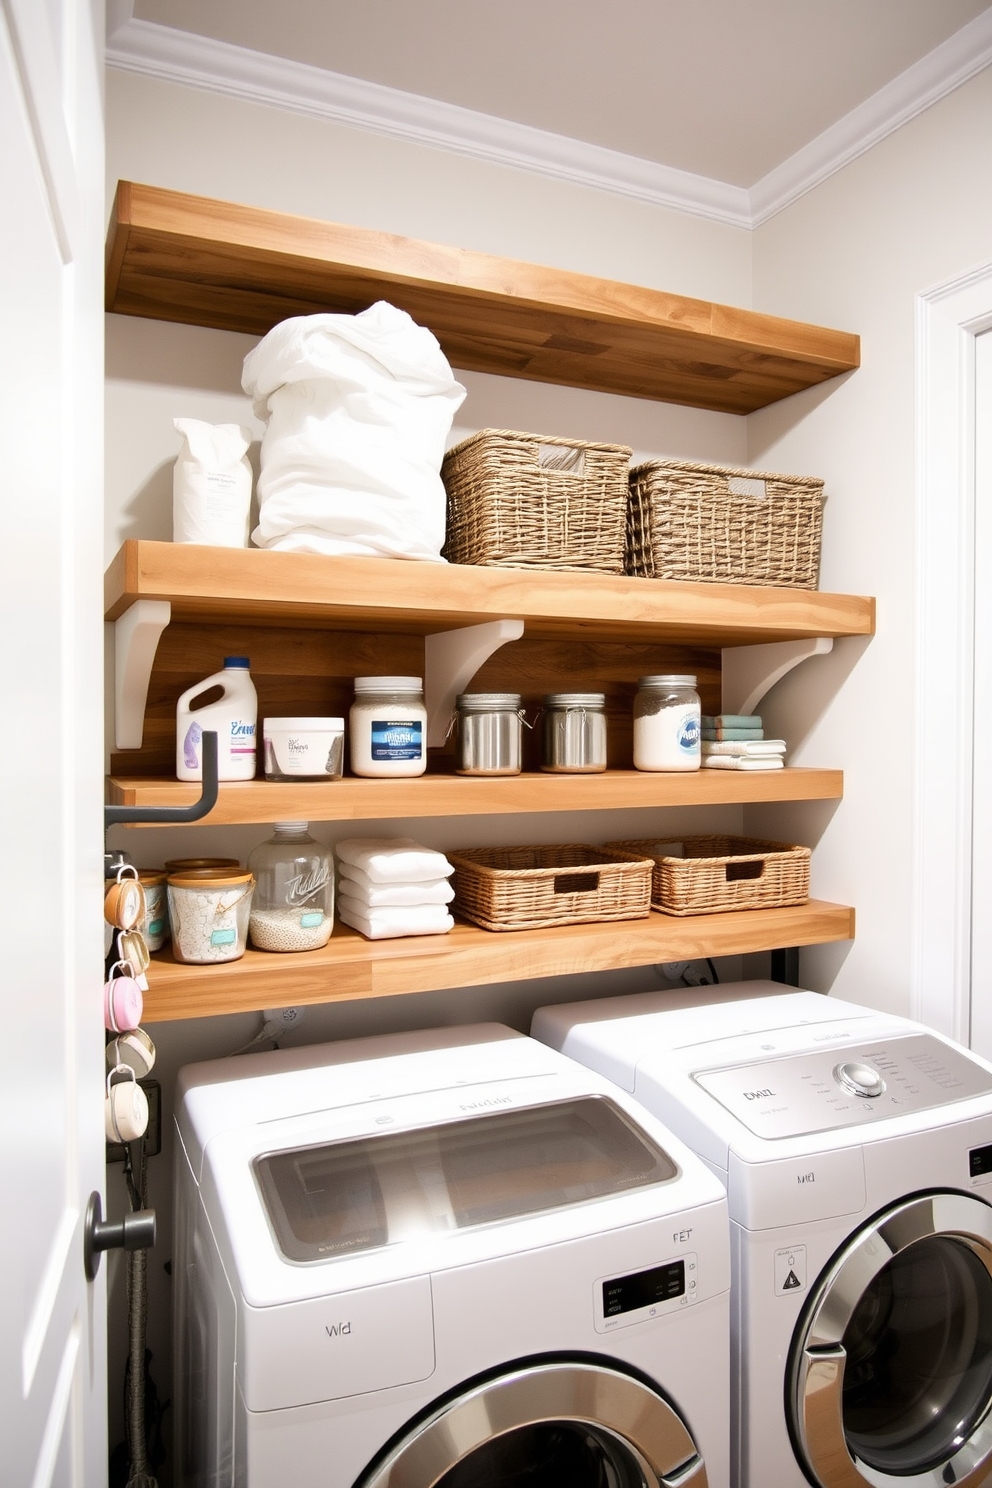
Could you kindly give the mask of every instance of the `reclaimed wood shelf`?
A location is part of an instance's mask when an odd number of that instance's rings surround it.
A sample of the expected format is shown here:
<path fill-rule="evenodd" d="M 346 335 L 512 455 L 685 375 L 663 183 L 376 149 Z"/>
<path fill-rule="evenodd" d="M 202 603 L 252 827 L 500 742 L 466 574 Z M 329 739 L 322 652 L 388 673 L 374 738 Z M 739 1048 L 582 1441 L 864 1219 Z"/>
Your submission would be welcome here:
<path fill-rule="evenodd" d="M 469 777 L 433 772 L 416 779 L 367 779 L 347 777 L 333 783 L 261 781 L 221 784 L 217 806 L 200 821 L 205 825 L 268 823 L 281 820 L 348 821 L 518 813 L 609 810 L 840 799 L 844 790 L 842 772 L 834 769 L 790 768 L 766 772 L 702 771 L 651 774 L 634 770 L 612 770 L 600 775 L 523 774 L 510 777 Z M 199 796 L 200 786 L 170 779 L 111 776 L 107 796 L 110 804 L 145 807 L 191 805 Z"/>
<path fill-rule="evenodd" d="M 326 311 L 355 313 L 384 297 L 433 331 L 453 366 L 744 415 L 859 366 L 858 336 L 701 300 L 451 247 L 120 181 L 112 212 L 106 249 L 106 307 L 109 311 L 261 335 L 287 317 Z"/>
<path fill-rule="evenodd" d="M 219 622 L 426 634 L 502 618 L 522 618 L 528 637 L 612 638 L 634 641 L 679 641 L 713 648 L 809 638 L 872 635 L 875 618 L 873 598 L 796 589 L 666 581 L 608 575 L 406 562 L 385 558 L 335 557 L 254 549 L 234 549 L 130 539 L 123 544 L 105 575 L 105 619 L 117 619 L 138 599 L 169 600 L 174 621 Z"/>
<path fill-rule="evenodd" d="M 258 1010 L 272 1006 L 326 1003 L 636 966 L 709 956 L 717 957 L 854 938 L 854 909 L 812 899 L 802 906 L 677 918 L 653 912 L 646 918 L 509 933 L 492 933 L 459 921 L 449 934 L 372 942 L 339 923 L 326 947 L 316 951 L 280 955 L 252 950 L 236 961 L 210 966 L 183 965 L 164 952 L 153 957 L 144 1002 L 144 1023 Z"/>

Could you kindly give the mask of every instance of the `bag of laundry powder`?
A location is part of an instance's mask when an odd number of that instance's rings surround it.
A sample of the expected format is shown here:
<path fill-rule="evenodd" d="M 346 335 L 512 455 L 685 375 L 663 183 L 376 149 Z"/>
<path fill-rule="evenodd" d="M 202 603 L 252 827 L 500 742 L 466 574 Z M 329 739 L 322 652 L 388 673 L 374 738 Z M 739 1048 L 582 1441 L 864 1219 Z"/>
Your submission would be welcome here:
<path fill-rule="evenodd" d="M 274 327 L 244 361 L 243 386 L 267 427 L 262 440 L 258 526 L 252 536 L 257 546 L 304 552 L 382 556 L 439 562 L 445 534 L 446 498 L 439 471 L 453 417 L 465 396 L 434 336 L 406 313 L 383 301 L 357 315 L 319 314 L 288 319 Z"/>
<path fill-rule="evenodd" d="M 183 436 L 183 445 L 173 471 L 173 542 L 247 548 L 249 539 L 251 493 L 253 473 L 247 454 L 252 435 L 248 428 L 234 424 L 213 425 L 196 419 L 176 418 L 173 425 Z"/>

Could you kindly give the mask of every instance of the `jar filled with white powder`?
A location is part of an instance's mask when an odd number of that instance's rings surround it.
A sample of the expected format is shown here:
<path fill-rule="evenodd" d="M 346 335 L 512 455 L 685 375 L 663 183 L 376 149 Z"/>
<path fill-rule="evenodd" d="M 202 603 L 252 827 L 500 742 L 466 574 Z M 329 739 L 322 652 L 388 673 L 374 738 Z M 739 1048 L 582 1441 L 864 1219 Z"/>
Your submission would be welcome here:
<path fill-rule="evenodd" d="M 356 775 L 370 777 L 420 776 L 426 770 L 427 717 L 422 688 L 422 678 L 405 676 L 355 677 L 355 699 L 349 714 L 350 767 Z"/>
<path fill-rule="evenodd" d="M 199 868 L 169 874 L 167 882 L 169 911 L 174 955 L 177 961 L 194 964 L 205 964 L 235 960 L 244 955 L 254 881 L 251 873 L 237 868 Z"/>
<path fill-rule="evenodd" d="M 317 949 L 326 944 L 333 930 L 334 898 L 333 854 L 309 835 L 307 821 L 292 821 L 275 824 L 273 837 L 250 852 L 247 865 L 257 881 L 249 921 L 249 933 L 252 944 L 258 949 L 282 953 Z"/>
<path fill-rule="evenodd" d="M 635 768 L 646 771 L 682 771 L 699 769 L 701 761 L 700 738 L 701 706 L 694 675 L 660 675 L 640 677 L 634 705 L 633 740 L 633 760 Z"/>

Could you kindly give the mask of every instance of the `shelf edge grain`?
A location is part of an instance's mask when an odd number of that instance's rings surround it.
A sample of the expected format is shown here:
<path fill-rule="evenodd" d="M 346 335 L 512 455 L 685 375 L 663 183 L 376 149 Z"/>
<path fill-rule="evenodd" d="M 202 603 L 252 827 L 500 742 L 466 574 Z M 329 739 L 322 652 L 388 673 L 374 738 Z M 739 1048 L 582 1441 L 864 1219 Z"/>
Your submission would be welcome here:
<path fill-rule="evenodd" d="M 308 1005 L 409 994 L 597 970 L 629 968 L 672 960 L 735 954 L 854 939 L 855 911 L 849 907 L 812 899 L 802 906 L 675 918 L 652 912 L 647 918 L 498 935 L 461 922 L 449 934 L 371 942 L 338 923 L 327 946 L 319 951 L 281 955 L 250 950 L 239 960 L 215 966 L 183 966 L 166 956 L 152 957 L 144 1019 L 147 1023 L 259 1010 L 287 1002 Z"/>

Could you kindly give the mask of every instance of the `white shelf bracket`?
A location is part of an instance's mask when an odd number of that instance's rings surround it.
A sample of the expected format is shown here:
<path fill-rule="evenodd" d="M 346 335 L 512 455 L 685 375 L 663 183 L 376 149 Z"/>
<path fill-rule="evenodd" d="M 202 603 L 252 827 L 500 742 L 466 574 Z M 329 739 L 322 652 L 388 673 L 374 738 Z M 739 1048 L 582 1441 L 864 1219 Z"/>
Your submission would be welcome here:
<path fill-rule="evenodd" d="M 160 636 L 171 620 L 171 605 L 169 601 L 140 599 L 135 601 L 115 622 L 115 744 L 117 749 L 138 749 L 142 744 L 144 715 L 151 672 Z"/>
<path fill-rule="evenodd" d="M 444 744 L 456 698 L 487 659 L 505 643 L 520 638 L 524 632 L 524 622 L 517 619 L 503 619 L 425 636 L 425 700 L 428 718 L 428 747 L 439 747 Z"/>
<path fill-rule="evenodd" d="M 768 691 L 792 669 L 810 657 L 828 654 L 833 649 L 833 638 L 820 637 L 767 644 L 726 648 L 722 652 L 722 713 L 747 715 L 755 712 Z"/>

